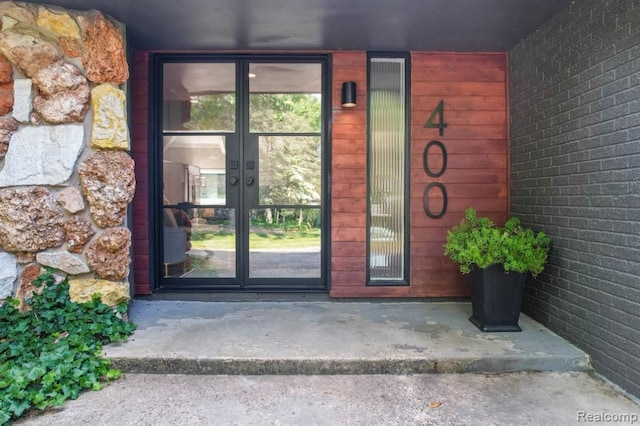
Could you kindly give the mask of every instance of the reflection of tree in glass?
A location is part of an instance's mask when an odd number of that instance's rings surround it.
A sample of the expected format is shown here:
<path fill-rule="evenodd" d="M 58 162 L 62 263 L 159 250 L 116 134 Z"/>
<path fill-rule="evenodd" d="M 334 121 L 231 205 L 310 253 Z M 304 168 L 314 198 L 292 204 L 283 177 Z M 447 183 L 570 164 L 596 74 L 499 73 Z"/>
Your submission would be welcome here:
<path fill-rule="evenodd" d="M 293 136 L 265 136 L 260 139 L 260 204 L 287 204 L 291 205 L 304 204 L 320 204 L 321 185 L 320 176 L 321 159 L 320 155 L 321 147 L 321 138 L 316 136 L 299 137 Z"/>
<path fill-rule="evenodd" d="M 191 103 L 190 116 L 191 118 L 189 122 L 185 123 L 184 127 L 189 130 L 200 130 L 235 132 L 235 95 L 232 93 L 221 93 L 217 94 L 205 95 L 198 96 L 198 103 Z"/>
<path fill-rule="evenodd" d="M 268 94 L 260 93 L 250 95 L 250 132 L 320 132 L 321 126 L 321 102 L 319 96 L 312 94 Z M 230 92 L 198 96 L 198 102 L 191 104 L 190 121 L 185 124 L 185 128 L 191 130 L 226 131 L 235 131 L 235 116 L 236 110 L 235 95 Z"/>
<path fill-rule="evenodd" d="M 321 132 L 321 105 L 320 98 L 311 94 L 252 94 L 250 98 L 250 131 L 255 132 Z"/>
<path fill-rule="evenodd" d="M 321 183 L 321 138 L 317 136 L 273 136 L 261 137 L 260 156 L 260 204 L 316 204 L 320 203 Z M 250 98 L 250 131 L 256 133 L 319 133 L 321 129 L 321 98 L 314 94 L 285 94 L 251 93 Z M 191 120 L 184 125 L 188 130 L 235 131 L 235 95 L 226 93 L 198 96 L 198 103 L 191 104 Z"/>
<path fill-rule="evenodd" d="M 320 203 L 320 161 L 321 141 L 319 137 L 299 136 L 272 136 L 261 138 L 260 146 L 261 192 L 260 204 L 309 204 Z M 259 132 L 295 133 L 304 132 L 321 132 L 321 103 L 318 97 L 308 94 L 252 94 L 250 101 L 250 131 Z"/>

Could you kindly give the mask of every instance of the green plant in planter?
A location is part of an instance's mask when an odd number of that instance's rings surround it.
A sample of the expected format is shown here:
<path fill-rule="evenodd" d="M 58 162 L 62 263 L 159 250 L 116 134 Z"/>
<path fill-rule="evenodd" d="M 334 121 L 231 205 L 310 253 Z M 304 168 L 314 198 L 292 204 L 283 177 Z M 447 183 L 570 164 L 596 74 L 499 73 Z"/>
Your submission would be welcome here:
<path fill-rule="evenodd" d="M 446 241 L 444 254 L 450 257 L 454 262 L 460 264 L 460 270 L 463 274 L 467 274 L 474 268 L 485 269 L 492 265 L 502 265 L 506 272 L 514 271 L 521 273 L 528 272 L 535 276 L 542 272 L 546 263 L 551 239 L 543 232 L 534 233 L 533 230 L 522 227 L 517 217 L 510 218 L 503 227 L 498 227 L 489 219 L 485 217 L 477 217 L 475 209 L 469 207 L 465 213 L 465 219 L 448 231 Z"/>

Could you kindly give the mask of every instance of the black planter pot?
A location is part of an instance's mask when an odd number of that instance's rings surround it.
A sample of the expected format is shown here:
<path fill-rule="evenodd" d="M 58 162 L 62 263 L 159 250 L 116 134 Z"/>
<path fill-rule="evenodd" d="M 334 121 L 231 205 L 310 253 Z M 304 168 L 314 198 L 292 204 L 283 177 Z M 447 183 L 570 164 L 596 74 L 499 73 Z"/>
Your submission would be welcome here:
<path fill-rule="evenodd" d="M 468 319 L 481 330 L 485 332 L 504 332 L 521 331 L 518 322 L 528 273 L 505 272 L 501 265 L 493 265 L 486 269 L 473 269 L 470 274 L 470 278 L 472 305 L 472 316 Z"/>

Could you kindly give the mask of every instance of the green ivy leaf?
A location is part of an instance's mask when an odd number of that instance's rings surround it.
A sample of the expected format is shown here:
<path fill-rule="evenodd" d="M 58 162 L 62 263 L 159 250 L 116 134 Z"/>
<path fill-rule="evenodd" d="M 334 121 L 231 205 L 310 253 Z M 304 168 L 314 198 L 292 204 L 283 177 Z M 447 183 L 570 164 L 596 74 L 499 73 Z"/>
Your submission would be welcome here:
<path fill-rule="evenodd" d="M 43 290 L 27 301 L 32 310 L 22 313 L 17 309 L 19 302 L 9 297 L 0 307 L 0 424 L 5 424 L 18 417 L 30 408 L 45 409 L 49 407 L 62 405 L 66 399 L 75 399 L 83 389 L 100 389 L 103 382 L 119 377 L 119 372 L 109 368 L 110 361 L 101 357 L 102 344 L 112 341 L 124 340 L 135 331 L 135 324 L 122 320 L 120 316 L 126 312 L 126 303 L 114 309 L 101 303 L 99 296 L 86 303 L 80 304 L 71 301 L 68 293 L 69 287 L 66 279 L 57 284 L 51 268 L 46 268 L 46 272 L 32 282 Z"/>

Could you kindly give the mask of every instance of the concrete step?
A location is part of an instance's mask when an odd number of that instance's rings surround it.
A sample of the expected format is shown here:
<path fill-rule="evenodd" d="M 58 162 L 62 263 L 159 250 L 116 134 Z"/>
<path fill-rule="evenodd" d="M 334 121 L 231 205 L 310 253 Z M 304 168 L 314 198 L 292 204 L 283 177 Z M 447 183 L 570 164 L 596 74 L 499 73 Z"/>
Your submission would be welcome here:
<path fill-rule="evenodd" d="M 104 348 L 106 356 L 112 359 L 114 367 L 133 373 L 273 375 L 365 374 L 494 373 L 525 371 L 588 371 L 591 365 L 587 355 L 527 316 L 522 314 L 519 322 L 523 332 L 499 333 L 483 333 L 467 320 L 472 311 L 469 303 L 412 302 L 193 302 L 136 300 L 132 304 L 129 317 L 138 325 L 138 329 L 128 342 L 108 345 Z"/>

